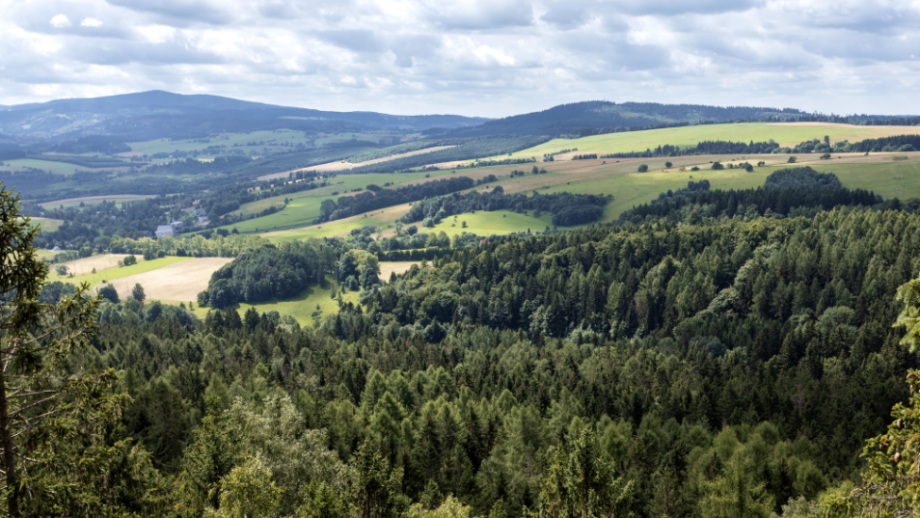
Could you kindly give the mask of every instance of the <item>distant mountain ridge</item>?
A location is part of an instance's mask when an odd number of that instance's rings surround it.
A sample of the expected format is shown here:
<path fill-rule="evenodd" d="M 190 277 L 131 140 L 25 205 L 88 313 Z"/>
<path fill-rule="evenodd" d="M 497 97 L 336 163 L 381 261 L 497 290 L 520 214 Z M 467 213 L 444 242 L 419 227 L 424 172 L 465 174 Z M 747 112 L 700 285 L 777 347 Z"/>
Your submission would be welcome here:
<path fill-rule="evenodd" d="M 809 115 L 797 109 L 783 109 L 756 107 L 722 107 L 687 104 L 670 104 L 629 102 L 619 103 L 604 101 L 586 101 L 560 105 L 541 111 L 492 120 L 474 127 L 456 129 L 450 132 L 453 136 L 479 136 L 492 134 L 541 135 L 556 136 L 570 134 L 579 135 L 590 134 L 598 130 L 638 129 L 671 125 L 743 120 L 761 120 L 771 118 L 798 118 Z"/>
<path fill-rule="evenodd" d="M 397 129 L 418 131 L 433 127 L 456 128 L 477 125 L 490 119 L 449 115 L 402 116 L 369 112 L 337 112 L 279 106 L 210 95 L 184 95 L 161 91 L 145 92 L 86 99 L 67 99 L 0 107 L 0 132 L 11 136 L 49 138 L 71 138 L 85 134 L 120 135 L 141 139 L 223 132 L 244 132 L 284 128 L 308 131 L 337 132 L 388 129 Z"/>

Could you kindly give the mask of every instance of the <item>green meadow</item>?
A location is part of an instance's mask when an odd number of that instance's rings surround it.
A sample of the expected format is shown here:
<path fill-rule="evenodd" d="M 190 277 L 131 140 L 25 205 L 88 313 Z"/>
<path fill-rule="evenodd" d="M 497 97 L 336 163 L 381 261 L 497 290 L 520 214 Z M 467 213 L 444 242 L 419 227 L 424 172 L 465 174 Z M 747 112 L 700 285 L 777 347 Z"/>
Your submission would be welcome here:
<path fill-rule="evenodd" d="M 604 154 L 640 151 L 666 144 L 684 147 L 696 146 L 699 142 L 717 140 L 741 142 L 763 142 L 771 139 L 783 145 L 794 144 L 807 140 L 829 136 L 832 143 L 841 140 L 857 141 L 894 134 L 902 134 L 909 132 L 903 128 L 879 126 L 807 125 L 777 125 L 766 123 L 740 123 L 687 126 L 639 131 L 604 134 L 574 139 L 554 139 L 535 147 L 511 154 L 511 158 L 523 158 L 534 157 L 540 160 L 545 153 L 557 152 L 567 149 L 577 148 L 579 154 L 590 153 Z M 908 131 L 916 134 L 916 129 Z M 504 156 L 495 159 L 508 158 Z"/>
<path fill-rule="evenodd" d="M 434 233 L 444 232 L 451 237 L 467 232 L 473 233 L 479 236 L 500 235 L 527 231 L 542 232 L 548 227 L 552 228 L 552 215 L 547 213 L 542 214 L 539 218 L 533 216 L 533 210 L 527 215 L 505 210 L 498 211 L 478 211 L 474 213 L 464 213 L 446 218 L 432 229 L 421 228 L 419 232 Z M 465 221 L 466 228 L 462 227 Z"/>

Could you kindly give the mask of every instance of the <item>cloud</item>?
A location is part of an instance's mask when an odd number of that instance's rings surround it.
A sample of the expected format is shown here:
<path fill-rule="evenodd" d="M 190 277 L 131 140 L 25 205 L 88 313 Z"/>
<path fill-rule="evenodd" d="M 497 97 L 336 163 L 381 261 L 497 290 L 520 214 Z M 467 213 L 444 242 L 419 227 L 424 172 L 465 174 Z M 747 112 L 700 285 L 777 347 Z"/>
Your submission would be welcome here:
<path fill-rule="evenodd" d="M 55 28 L 59 28 L 70 27 L 71 23 L 69 19 L 66 15 L 62 14 L 58 14 L 52 17 L 50 21 L 50 25 Z"/>
<path fill-rule="evenodd" d="M 920 3 L 897 0 L 840 0 L 832 3 L 803 0 L 311 0 L 35 0 L 28 2 L 0 1 L 0 104 L 156 89 L 217 94 L 258 101 L 327 109 L 503 116 L 585 99 L 598 99 L 786 106 L 839 113 L 916 111 L 911 94 L 920 82 Z"/>

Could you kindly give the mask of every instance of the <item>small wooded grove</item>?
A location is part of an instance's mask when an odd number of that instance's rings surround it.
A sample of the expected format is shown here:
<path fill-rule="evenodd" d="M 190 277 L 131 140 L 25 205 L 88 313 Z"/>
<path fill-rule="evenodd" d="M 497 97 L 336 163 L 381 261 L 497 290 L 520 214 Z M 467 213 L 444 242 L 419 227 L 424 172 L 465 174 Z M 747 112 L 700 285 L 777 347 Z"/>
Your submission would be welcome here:
<path fill-rule="evenodd" d="M 539 194 L 536 190 L 531 196 L 521 193 L 506 195 L 500 185 L 490 191 L 486 192 L 473 191 L 434 198 L 428 198 L 412 205 L 411 209 L 399 220 L 405 223 L 423 222 L 423 226 L 432 227 L 445 218 L 452 215 L 480 210 L 489 211 L 501 210 L 546 212 L 552 214 L 553 225 L 568 226 L 596 222 L 603 216 L 603 207 L 612 200 L 612 196 L 572 194 L 568 193 Z"/>
<path fill-rule="evenodd" d="M 440 251 L 431 261 L 379 286 L 374 255 L 336 239 L 253 247 L 214 275 L 207 294 L 212 308 L 202 320 L 185 308 L 130 299 L 117 304 L 100 303 L 87 347 L 65 364 L 68 372 L 108 373 L 107 394 L 123 395 L 98 424 L 86 420 L 85 452 L 106 452 L 78 483 L 43 486 L 29 503 L 38 510 L 45 501 L 74 501 L 67 510 L 39 516 L 136 516 L 227 517 L 588 517 L 685 518 L 856 516 L 875 505 L 888 505 L 892 516 L 913 509 L 915 446 L 919 397 L 887 429 L 893 406 L 911 397 L 904 376 L 918 365 L 918 352 L 903 344 L 904 329 L 891 324 L 917 320 L 920 282 L 895 292 L 920 273 L 920 216 L 911 203 L 862 203 L 858 191 L 844 193 L 825 177 L 828 188 L 787 188 L 718 193 L 699 181 L 679 195 L 693 208 L 718 207 L 686 220 L 650 213 L 640 222 L 494 240 Z M 310 329 L 274 312 L 236 311 L 233 302 L 277 295 L 330 275 L 361 285 L 361 304 L 348 303 Z M 775 217 L 763 207 L 777 196 L 804 196 L 807 216 Z M 67 470 L 87 454 L 74 449 L 40 451 Z M 719 204 L 726 195 L 759 209 L 729 214 Z M 56 284 L 41 296 L 51 302 L 72 292 Z M 876 478 L 858 492 L 867 464 Z M 824 211 L 823 196 L 832 196 L 832 208 Z M 887 487 L 907 492 L 893 500 Z M 66 498 L 48 494 L 67 487 Z"/>

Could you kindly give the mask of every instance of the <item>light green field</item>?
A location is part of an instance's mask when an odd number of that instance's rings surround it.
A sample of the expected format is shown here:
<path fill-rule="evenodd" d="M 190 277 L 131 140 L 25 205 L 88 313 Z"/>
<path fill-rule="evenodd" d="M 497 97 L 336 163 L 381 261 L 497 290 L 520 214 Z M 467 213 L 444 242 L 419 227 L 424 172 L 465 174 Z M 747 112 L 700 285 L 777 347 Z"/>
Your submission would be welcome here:
<path fill-rule="evenodd" d="M 289 231 L 281 231 L 265 236 L 270 242 L 277 242 L 301 240 L 305 240 L 311 238 L 316 238 L 331 237 L 344 232 L 350 232 L 352 229 L 359 228 L 369 225 L 379 226 L 382 222 L 376 218 L 368 218 L 341 220 L 303 228 L 293 229 Z"/>
<path fill-rule="evenodd" d="M 913 157 L 911 161 L 899 162 L 881 162 L 862 164 L 832 164 L 810 165 L 816 170 L 823 173 L 831 172 L 837 175 L 845 187 L 853 189 L 866 189 L 872 191 L 886 199 L 897 198 L 904 200 L 911 198 L 920 198 L 920 161 Z"/>
<path fill-rule="evenodd" d="M 86 281 L 91 286 L 107 281 L 147 272 L 175 263 L 192 259 L 189 257 L 171 257 L 158 258 L 148 261 L 142 261 L 130 266 L 114 268 L 92 274 L 71 277 L 58 275 L 52 267 L 47 278 L 47 282 L 59 281 L 78 285 Z"/>
<path fill-rule="evenodd" d="M 79 166 L 74 164 L 34 159 L 19 159 L 15 160 L 8 160 L 4 162 L 14 169 L 24 169 L 27 167 L 40 169 L 45 171 L 49 171 L 56 174 L 71 175 L 75 173 L 77 169 L 84 170 L 90 170 L 95 172 L 117 170 L 123 169 L 121 168 L 93 169 L 83 166 Z"/>
<path fill-rule="evenodd" d="M 104 201 L 109 202 L 114 202 L 118 208 L 122 207 L 124 203 L 141 200 L 152 196 L 143 196 L 135 195 L 119 196 L 98 196 L 61 200 L 42 203 L 39 205 L 45 208 L 64 208 L 79 207 L 82 202 L 85 205 L 91 205 L 98 204 Z"/>
<path fill-rule="evenodd" d="M 260 151 L 263 147 L 294 149 L 286 144 L 294 145 L 301 144 L 308 146 L 313 136 L 308 136 L 301 131 L 281 129 L 260 131 L 248 133 L 232 133 L 209 137 L 206 142 L 196 142 L 197 138 L 175 140 L 163 139 L 141 142 L 129 143 L 133 153 L 147 154 L 168 153 L 175 151 L 204 151 L 207 147 L 219 145 L 226 146 L 225 152 L 236 149 L 248 153 L 253 150 Z M 356 139 L 376 142 L 389 134 L 383 133 L 347 133 L 323 135 L 316 137 L 315 142 L 317 146 L 335 142 L 351 141 L 353 134 Z"/>
<path fill-rule="evenodd" d="M 323 286 L 312 286 L 299 296 L 283 300 L 276 300 L 255 304 L 238 304 L 236 308 L 242 319 L 244 312 L 253 307 L 260 313 L 272 311 L 278 311 L 281 316 L 291 315 L 302 326 L 314 326 L 314 315 L 320 319 L 339 312 L 337 300 L 330 297 L 331 290 L 334 286 L 338 293 L 338 284 L 332 276 L 327 276 L 326 281 Z M 357 305 L 359 298 L 359 292 L 346 291 L 342 294 L 342 298 L 345 303 L 351 302 Z M 211 309 L 207 307 L 200 307 L 195 303 L 192 310 L 197 317 L 203 319 Z M 161 300 L 161 303 L 178 306 L 180 301 Z M 188 307 L 189 301 L 181 301 Z M 315 309 L 318 303 L 320 310 Z"/>
<path fill-rule="evenodd" d="M 63 220 L 46 218 L 38 217 L 32 217 L 30 220 L 33 225 L 36 224 L 40 224 L 43 231 L 52 232 L 54 231 L 63 224 Z"/>
<path fill-rule="evenodd" d="M 666 144 L 684 147 L 694 146 L 701 141 L 719 140 L 741 142 L 764 142 L 772 139 L 781 144 L 793 146 L 803 141 L 828 136 L 832 143 L 842 140 L 853 142 L 897 134 L 917 134 L 920 128 L 887 126 L 805 125 L 772 125 L 768 123 L 742 123 L 703 125 L 605 134 L 573 139 L 554 139 L 538 146 L 514 153 L 511 158 L 523 158 L 534 157 L 540 160 L 545 153 L 557 152 L 567 149 L 578 148 L 577 154 L 594 153 L 602 154 L 640 151 Z M 510 158 L 505 155 L 492 158 L 497 159 Z"/>
<path fill-rule="evenodd" d="M 544 212 L 539 218 L 533 217 L 533 211 L 528 211 L 528 215 L 520 214 L 505 210 L 498 211 L 478 211 L 474 213 L 464 213 L 446 218 L 433 228 L 419 230 L 428 233 L 438 233 L 443 231 L 449 236 L 459 235 L 466 231 L 482 237 L 495 234 L 501 235 L 519 232 L 526 232 L 530 230 L 534 232 L 543 231 L 548 227 L 552 228 L 552 215 Z M 463 222 L 467 224 L 466 228 L 461 227 Z"/>
<path fill-rule="evenodd" d="M 49 250 L 41 249 L 37 249 L 37 258 L 46 260 L 50 262 L 54 257 L 61 252 L 53 252 Z"/>
<path fill-rule="evenodd" d="M 385 182 L 396 182 L 396 187 L 410 182 L 422 180 L 428 175 L 432 178 L 451 174 L 449 170 L 439 171 L 392 174 L 372 174 L 342 175 L 329 179 L 331 185 L 318 189 L 268 198 L 245 204 L 232 214 L 251 214 L 260 212 L 274 205 L 281 206 L 285 197 L 289 198 L 289 203 L 282 211 L 266 216 L 223 227 L 229 229 L 236 227 L 239 232 L 271 231 L 276 228 L 289 228 L 309 224 L 320 215 L 320 204 L 327 199 L 336 200 L 342 195 L 355 189 L 363 189 L 370 184 L 376 184 L 382 187 Z M 336 191 L 339 195 L 332 195 Z"/>

